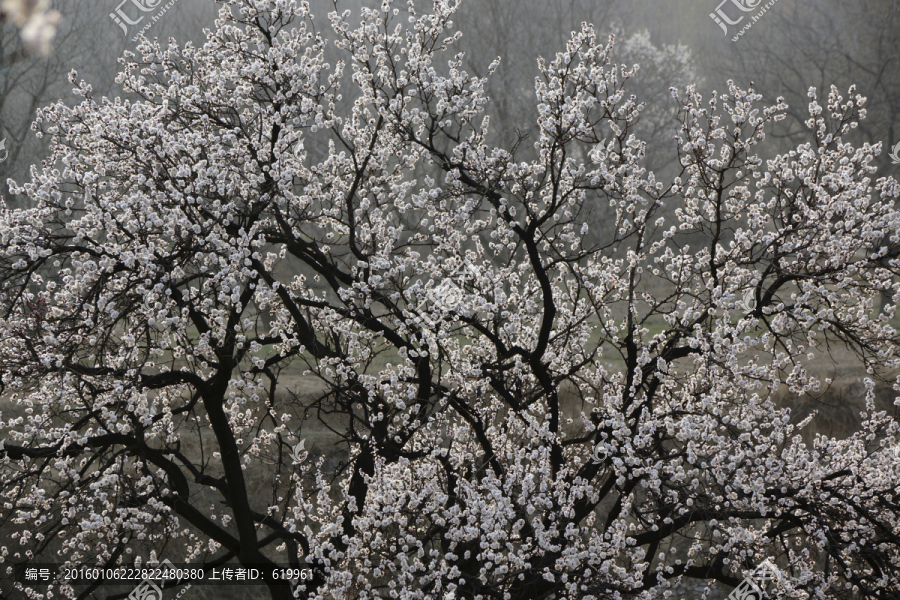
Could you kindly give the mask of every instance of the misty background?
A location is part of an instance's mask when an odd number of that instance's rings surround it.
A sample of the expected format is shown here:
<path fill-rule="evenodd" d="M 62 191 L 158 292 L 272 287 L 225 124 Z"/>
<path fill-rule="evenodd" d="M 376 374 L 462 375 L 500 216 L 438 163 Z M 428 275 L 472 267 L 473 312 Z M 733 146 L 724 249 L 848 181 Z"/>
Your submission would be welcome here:
<path fill-rule="evenodd" d="M 782 95 L 789 105 L 789 117 L 772 136 L 783 143 L 767 145 L 767 150 L 783 149 L 804 141 L 808 87 L 817 86 L 822 99 L 833 84 L 844 94 L 853 83 L 867 99 L 868 117 L 852 142 L 882 143 L 878 175 L 896 174 L 898 166 L 891 163 L 887 153 L 900 139 L 896 120 L 900 106 L 900 1 L 778 0 L 734 43 L 733 36 L 757 14 L 757 8 L 742 13 L 734 4 L 765 6 L 768 0 L 510 0 L 463 0 L 455 25 L 465 33 L 460 46 L 467 54 L 467 70 L 484 77 L 493 58 L 502 59 L 488 86 L 491 102 L 488 108 L 498 143 L 508 144 L 534 127 L 533 87 L 538 57 L 552 58 L 582 21 L 593 23 L 598 34 L 617 33 L 615 61 L 629 66 L 642 63 L 630 89 L 653 111 L 642 132 L 648 144 L 648 166 L 663 176 L 672 144 L 674 102 L 667 88 L 695 84 L 706 97 L 712 89 L 726 90 L 729 78 L 742 87 L 752 86 L 770 102 Z M 27 180 L 29 167 L 47 157 L 47 143 L 30 130 L 36 109 L 59 99 L 74 105 L 69 73 L 74 70 L 94 87 L 94 98 L 124 96 L 114 80 L 123 51 L 137 48 L 133 38 L 158 11 L 138 12 L 129 0 L 68 0 L 52 4 L 63 16 L 49 56 L 25 54 L 16 27 L 6 20 L 0 28 L 0 132 L 10 156 L 0 163 L 0 193 L 10 206 L 19 200 L 10 196 L 6 179 Z M 147 37 L 203 44 L 205 27 L 213 27 L 220 5 L 212 0 L 176 0 L 146 32 Z M 313 0 L 311 4 L 321 32 L 329 35 L 327 13 L 336 8 L 331 1 Z M 117 8 L 133 18 L 144 14 L 144 19 L 124 32 L 111 16 Z M 724 32 L 709 15 L 719 9 L 738 24 Z M 367 0 L 338 0 L 337 9 L 357 11 Z"/>

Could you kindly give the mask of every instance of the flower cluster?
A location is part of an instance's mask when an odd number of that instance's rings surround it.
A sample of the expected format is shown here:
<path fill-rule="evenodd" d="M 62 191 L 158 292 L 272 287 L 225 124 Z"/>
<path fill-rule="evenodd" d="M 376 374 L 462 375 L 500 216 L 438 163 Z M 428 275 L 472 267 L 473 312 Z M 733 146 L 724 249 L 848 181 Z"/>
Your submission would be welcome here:
<path fill-rule="evenodd" d="M 0 18 L 9 18 L 21 31 L 21 36 L 27 50 L 31 52 L 49 53 L 51 49 L 51 43 L 62 15 L 57 11 L 49 8 L 50 0 L 1 0 L 0 5 Z"/>
<path fill-rule="evenodd" d="M 690 579 L 734 585 L 767 556 L 783 571 L 778 590 L 784 597 L 881 598 L 900 593 L 900 477 L 882 443 L 900 433 L 893 417 L 876 409 L 874 386 L 900 366 L 892 309 L 873 305 L 900 272 L 900 186 L 891 178 L 872 179 L 878 146 L 852 146 L 847 135 L 865 115 L 864 98 L 831 89 L 822 103 L 811 89 L 808 143 L 768 161 L 758 155 L 765 136 L 788 108 L 730 82 L 727 91 L 705 99 L 693 88 L 670 91 L 680 110 L 672 128 L 678 176 L 664 182 L 644 166 L 646 143 L 632 133 L 644 104 L 626 90 L 631 71 L 614 62 L 614 46 L 585 24 L 552 60 L 540 62 L 534 88 L 539 130 L 532 161 L 490 144 L 485 80 L 466 73 L 451 25 L 457 1 L 410 2 L 329 15 L 333 35 L 327 39 L 304 1 L 227 0 L 204 46 L 142 41 L 139 58 L 126 52 L 118 80 L 133 99 L 95 100 L 73 74 L 81 104 L 58 103 L 39 112 L 37 127 L 52 138 L 52 156 L 13 192 L 28 195 L 30 208 L 0 211 L 0 370 L 5 398 L 0 503 L 15 540 L 0 552 L 11 563 L 56 550 L 70 562 L 128 563 L 177 541 L 189 562 L 230 557 L 247 564 L 286 563 L 312 569 L 314 577 L 296 584 L 308 598 L 666 598 Z M 778 393 L 813 394 L 823 387 L 808 366 L 836 346 L 850 349 L 869 372 L 862 427 L 846 439 L 801 437 L 804 425 L 775 402 Z M 292 442 L 312 423 L 347 454 L 332 469 L 323 457 L 291 461 Z M 464 265 L 469 275 L 455 282 L 453 302 L 434 302 L 436 288 Z M 600 206 L 610 215 L 601 236 L 586 224 Z M 272 586 L 273 599 L 291 595 Z"/>

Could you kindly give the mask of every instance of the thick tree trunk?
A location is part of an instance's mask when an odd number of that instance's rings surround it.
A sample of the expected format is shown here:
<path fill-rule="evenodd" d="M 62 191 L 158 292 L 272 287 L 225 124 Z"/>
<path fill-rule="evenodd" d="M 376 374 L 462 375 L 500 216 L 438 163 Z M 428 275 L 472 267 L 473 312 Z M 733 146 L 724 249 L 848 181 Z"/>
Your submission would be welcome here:
<path fill-rule="evenodd" d="M 236 441 L 223 408 L 228 379 L 228 371 L 223 369 L 214 388 L 204 393 L 204 404 L 220 449 L 222 463 L 228 487 L 227 502 L 232 509 L 240 543 L 240 548 L 237 558 L 243 566 L 257 566 L 271 562 L 259 549 L 255 522 L 253 518 L 237 445 Z M 278 582 L 267 583 L 272 600 L 290 600 L 294 598 L 289 584 Z"/>

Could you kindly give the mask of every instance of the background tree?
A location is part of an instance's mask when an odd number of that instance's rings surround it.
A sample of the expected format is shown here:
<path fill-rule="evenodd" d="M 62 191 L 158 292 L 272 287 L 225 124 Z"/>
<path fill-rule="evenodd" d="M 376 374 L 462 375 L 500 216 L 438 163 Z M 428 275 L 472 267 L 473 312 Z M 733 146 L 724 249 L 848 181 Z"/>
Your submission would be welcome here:
<path fill-rule="evenodd" d="M 20 410 L 3 423 L 2 519 L 18 530 L 0 551 L 12 565 L 57 552 L 72 563 L 126 564 L 172 547 L 196 564 L 289 564 L 312 568 L 314 578 L 297 586 L 301 598 L 652 598 L 691 580 L 732 585 L 767 556 L 782 568 L 782 597 L 887 598 L 900 592 L 899 477 L 886 444 L 899 432 L 895 419 L 875 407 L 873 383 L 896 372 L 898 334 L 873 303 L 899 269 L 882 240 L 898 241 L 895 179 L 872 179 L 875 148 L 844 141 L 862 116 L 863 97 L 832 88 L 821 106 L 813 90 L 806 142 L 764 163 L 757 149 L 788 108 L 732 85 L 707 99 L 690 87 L 672 94 L 680 109 L 673 127 L 678 175 L 665 183 L 644 166 L 646 143 L 632 134 L 642 106 L 626 91 L 632 75 L 610 58 L 613 48 L 585 24 L 553 60 L 540 61 L 534 93 L 538 117 L 533 160 L 489 142 L 484 81 L 465 72 L 452 23 L 456 2 L 365 9 L 357 26 L 348 12 L 329 16 L 341 62 L 325 61 L 326 39 L 303 3 L 228 0 L 205 46 L 143 43 L 140 61 L 128 52 L 121 84 L 139 100 L 97 100 L 82 83 L 77 107 L 60 103 L 39 112 L 41 128 L 51 138 L 51 156 L 29 183 L 15 186 L 34 206 L 0 213 L 3 390 Z M 802 426 L 771 400 L 783 388 L 799 395 L 821 387 L 807 365 L 838 346 L 854 351 L 869 369 L 864 423 L 849 439 L 800 440 Z M 293 462 L 288 452 L 316 423 L 349 451 L 345 464 L 326 470 L 324 459 Z M 610 234 L 592 241 L 586 221 L 598 204 L 615 208 Z M 291 368 L 319 378 L 320 391 L 290 388 Z M 314 159 L 304 149 L 312 137 L 327 143 L 327 155 Z M 336 109 L 351 85 L 356 98 L 345 114 Z M 442 175 L 412 177 L 424 163 Z M 649 281 L 663 281 L 665 293 L 647 293 Z M 310 283 L 323 280 L 333 293 L 322 296 Z M 286 275 L 296 263 L 315 276 Z M 291 597 L 286 589 L 272 585 L 272 598 Z M 414 225 L 403 217 L 411 210 L 424 214 Z M 673 206 L 673 227 L 659 216 Z"/>
<path fill-rule="evenodd" d="M 51 47 L 50 43 L 56 32 L 56 28 L 60 21 L 61 15 L 58 11 L 49 9 L 50 4 L 49 0 L 0 0 L 0 22 L 12 22 L 20 31 L 22 41 L 30 52 L 49 53 Z"/>
<path fill-rule="evenodd" d="M 36 110 L 62 97 L 71 98 L 68 74 L 74 68 L 91 81 L 94 96 L 102 97 L 114 88 L 116 57 L 125 49 L 122 38 L 116 35 L 104 20 L 108 20 L 108 8 L 86 0 L 72 0 L 66 7 L 67 15 L 54 39 L 56 51 L 44 54 L 29 51 L 14 22 L 7 21 L 0 24 L 0 139 L 5 140 L 5 152 L 0 153 L 0 178 L 3 199 L 12 207 L 25 198 L 13 198 L 8 194 L 7 177 L 27 178 L 30 165 L 39 163 L 48 154 L 48 143 L 31 132 Z"/>

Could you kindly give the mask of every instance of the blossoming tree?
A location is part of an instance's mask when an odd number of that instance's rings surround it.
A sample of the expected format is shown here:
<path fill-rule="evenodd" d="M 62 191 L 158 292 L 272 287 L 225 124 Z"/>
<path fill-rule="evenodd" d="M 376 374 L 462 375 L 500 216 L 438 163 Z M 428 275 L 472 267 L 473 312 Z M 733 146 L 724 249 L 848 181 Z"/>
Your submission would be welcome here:
<path fill-rule="evenodd" d="M 29 52 L 39 52 L 45 55 L 49 53 L 52 48 L 51 41 L 55 35 L 57 26 L 61 19 L 61 13 L 49 8 L 50 0 L 0 0 L 0 21 L 10 20 L 19 28 L 22 41 Z"/>
<path fill-rule="evenodd" d="M 60 556 L 71 564 L 127 564 L 175 548 L 196 564 L 290 565 L 312 570 L 292 591 L 302 598 L 658 598 L 690 580 L 734 586 L 764 558 L 779 566 L 782 597 L 888 598 L 900 593 L 900 479 L 888 443 L 899 431 L 891 415 L 875 410 L 874 382 L 895 374 L 899 334 L 872 304 L 898 271 L 898 182 L 872 178 L 878 146 L 853 147 L 847 136 L 864 115 L 863 98 L 832 89 L 821 105 L 811 90 L 808 142 L 764 164 L 756 151 L 786 106 L 759 106 L 759 95 L 729 83 L 727 93 L 704 99 L 692 89 L 671 92 L 681 109 L 673 128 L 681 174 L 665 183 L 641 166 L 646 144 L 631 133 L 642 104 L 626 91 L 632 70 L 614 62 L 613 48 L 585 24 L 552 61 L 539 61 L 535 89 L 539 115 L 536 160 L 518 161 L 515 150 L 487 146 L 489 100 L 452 51 L 454 1 L 364 9 L 357 25 L 348 13 L 331 13 L 328 39 L 303 1 L 228 0 L 204 47 L 142 43 L 142 61 L 126 53 L 120 81 L 136 100 L 95 100 L 87 83 L 77 84 L 83 103 L 40 110 L 36 127 L 52 139 L 52 155 L 18 189 L 34 206 L 0 213 L 0 369 L 4 402 L 0 475 L 6 565 Z M 810 394 L 824 386 L 807 367 L 835 347 L 849 348 L 870 372 L 863 426 L 849 438 L 802 441 L 800 424 L 773 401 L 776 393 Z M 339 469 L 290 455 L 311 422 L 328 429 L 350 458 Z M 601 237 L 583 225 L 600 206 L 610 209 L 614 225 Z M 302 371 L 320 383 L 306 391 L 290 386 L 285 373 Z M 332 42 L 343 58 L 331 65 L 324 54 Z M 291 589 L 271 585 L 272 598 L 291 597 Z"/>

